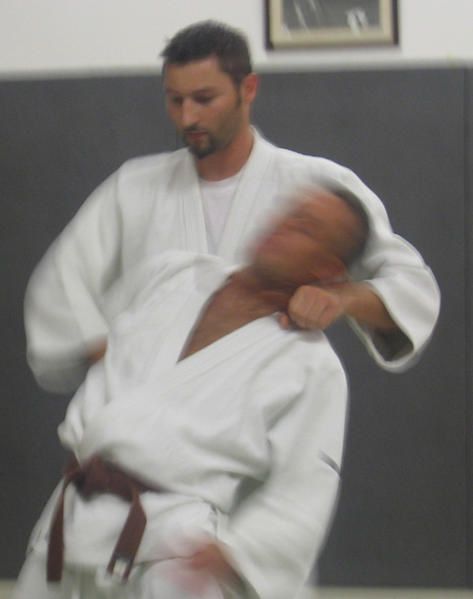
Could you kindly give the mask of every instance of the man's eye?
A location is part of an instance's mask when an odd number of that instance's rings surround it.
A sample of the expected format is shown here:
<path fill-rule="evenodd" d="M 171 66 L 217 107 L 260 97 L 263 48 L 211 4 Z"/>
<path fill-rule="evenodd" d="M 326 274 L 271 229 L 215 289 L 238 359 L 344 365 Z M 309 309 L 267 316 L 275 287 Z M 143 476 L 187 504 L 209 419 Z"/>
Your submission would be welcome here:
<path fill-rule="evenodd" d="M 316 236 L 316 229 L 310 224 L 305 221 L 301 220 L 298 224 L 297 226 L 297 230 L 301 233 L 307 236 L 312 238 Z"/>
<path fill-rule="evenodd" d="M 306 217 L 302 216 L 296 216 L 294 220 L 295 228 L 301 233 L 305 235 L 312 236 L 314 235 L 314 228 L 311 223 L 308 222 Z"/>
<path fill-rule="evenodd" d="M 196 96 L 194 99 L 196 103 L 206 105 L 204 104 L 209 104 L 214 98 L 214 96 Z"/>
<path fill-rule="evenodd" d="M 309 227 L 301 226 L 300 228 L 299 226 L 299 231 L 303 234 L 309 237 L 314 237 L 314 231 L 313 229 Z"/>
<path fill-rule="evenodd" d="M 170 103 L 176 106 L 181 106 L 183 102 L 183 101 L 182 97 L 176 96 L 171 96 L 169 99 Z"/>

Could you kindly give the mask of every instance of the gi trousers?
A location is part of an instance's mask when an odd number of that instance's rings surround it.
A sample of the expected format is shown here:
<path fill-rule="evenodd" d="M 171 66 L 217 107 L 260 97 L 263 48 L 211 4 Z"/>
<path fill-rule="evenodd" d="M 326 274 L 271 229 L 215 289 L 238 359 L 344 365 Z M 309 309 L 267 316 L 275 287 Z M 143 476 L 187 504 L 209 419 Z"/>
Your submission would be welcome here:
<path fill-rule="evenodd" d="M 34 552 L 30 552 L 22 569 L 10 599 L 245 599 L 240 591 L 224 587 L 212 579 L 200 579 L 190 572 L 186 564 L 186 560 L 178 558 L 134 566 L 127 584 L 116 581 L 106 573 L 105 568 L 99 569 L 65 566 L 61 582 L 49 584 L 46 580 L 46 558 Z"/>

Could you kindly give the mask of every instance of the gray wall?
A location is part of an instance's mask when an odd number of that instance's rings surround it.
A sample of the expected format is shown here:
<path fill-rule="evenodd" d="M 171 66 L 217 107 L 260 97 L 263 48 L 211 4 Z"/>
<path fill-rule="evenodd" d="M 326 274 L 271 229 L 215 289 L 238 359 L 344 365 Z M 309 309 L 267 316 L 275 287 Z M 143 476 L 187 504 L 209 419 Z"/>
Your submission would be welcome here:
<path fill-rule="evenodd" d="M 443 295 L 442 314 L 432 342 L 418 366 L 401 376 L 382 372 L 372 363 L 355 337 L 340 324 L 330 333 L 349 371 L 352 400 L 339 509 L 320 566 L 320 580 L 326 584 L 418 586 L 472 586 L 472 444 L 473 419 L 470 340 L 473 334 L 469 300 L 473 292 L 470 273 L 471 186 L 467 174 L 472 171 L 473 72 L 461 68 L 333 73 L 263 74 L 261 95 L 255 107 L 255 121 L 265 136 L 280 145 L 304 152 L 329 157 L 354 169 L 381 197 L 388 208 L 394 228 L 418 248 L 437 276 Z M 0 82 L 0 186 L 3 209 L 0 240 L 3 259 L 0 266 L 4 292 L 0 295 L 4 351 L 0 413 L 0 508 L 3 538 L 0 548 L 0 577 L 15 576 L 21 563 L 28 534 L 44 502 L 59 477 L 64 457 L 54 434 L 68 400 L 38 390 L 24 362 L 22 298 L 29 273 L 43 252 L 90 191 L 127 157 L 174 148 L 177 140 L 164 114 L 159 77 L 114 77 L 92 79 Z"/>

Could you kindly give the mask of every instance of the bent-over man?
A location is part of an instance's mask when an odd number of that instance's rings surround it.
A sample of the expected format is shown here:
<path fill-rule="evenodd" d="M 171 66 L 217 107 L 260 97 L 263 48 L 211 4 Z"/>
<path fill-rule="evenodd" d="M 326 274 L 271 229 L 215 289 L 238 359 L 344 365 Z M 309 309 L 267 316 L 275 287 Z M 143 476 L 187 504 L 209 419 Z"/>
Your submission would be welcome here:
<path fill-rule="evenodd" d="M 301 589 L 322 546 L 334 507 L 339 482 L 347 399 L 346 379 L 340 363 L 322 331 L 283 330 L 275 314 L 286 309 L 295 289 L 307 283 L 344 284 L 347 266 L 364 250 L 369 225 L 360 203 L 348 190 L 309 190 L 252 246 L 250 263 L 240 269 L 228 268 L 220 258 L 174 251 L 153 257 L 115 287 L 108 299 L 109 344 L 103 360 L 93 365 L 71 402 L 58 434 L 72 457 L 62 486 L 53 494 L 31 538 L 30 551 L 13 598 L 19 599 L 70 599 L 74 597 L 142 599 L 156 597 L 171 599 L 250 597 L 264 599 L 291 599 Z"/>

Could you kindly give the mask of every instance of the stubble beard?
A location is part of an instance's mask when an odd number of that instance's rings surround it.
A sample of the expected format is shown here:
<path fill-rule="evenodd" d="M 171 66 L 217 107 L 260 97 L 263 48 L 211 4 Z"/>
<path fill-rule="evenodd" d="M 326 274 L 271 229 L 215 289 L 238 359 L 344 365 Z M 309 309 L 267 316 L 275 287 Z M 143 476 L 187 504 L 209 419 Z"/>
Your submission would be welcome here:
<path fill-rule="evenodd" d="M 224 144 L 219 143 L 217 139 L 213 135 L 207 131 L 206 134 L 207 138 L 207 142 L 203 145 L 194 144 L 188 141 L 187 136 L 189 130 L 183 133 L 183 141 L 195 158 L 199 160 L 213 154 L 224 147 Z"/>
<path fill-rule="evenodd" d="M 236 99 L 235 105 L 221 129 L 221 135 L 214 134 L 207 130 L 202 131 L 206 133 L 207 139 L 205 145 L 194 144 L 188 141 L 187 134 L 193 132 L 198 132 L 200 129 L 192 127 L 184 131 L 182 136 L 185 144 L 194 157 L 200 160 L 214 154 L 219 151 L 224 149 L 231 144 L 241 126 L 242 120 L 242 116 L 240 112 L 240 108 L 242 100 L 239 92 Z"/>

